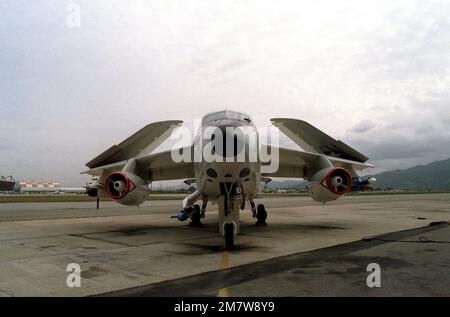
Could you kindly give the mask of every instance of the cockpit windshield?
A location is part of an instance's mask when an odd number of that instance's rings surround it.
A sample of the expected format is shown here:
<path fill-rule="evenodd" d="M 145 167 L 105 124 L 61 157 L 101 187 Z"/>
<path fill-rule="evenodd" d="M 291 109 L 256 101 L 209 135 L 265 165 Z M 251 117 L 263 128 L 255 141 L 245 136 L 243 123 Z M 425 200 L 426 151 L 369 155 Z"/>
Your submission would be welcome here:
<path fill-rule="evenodd" d="M 235 119 L 248 122 L 249 123 L 251 122 L 251 118 L 247 115 L 239 112 L 224 110 L 226 111 L 222 111 L 213 113 L 206 115 L 203 119 L 203 123 L 206 123 L 211 121 L 229 119 Z"/>

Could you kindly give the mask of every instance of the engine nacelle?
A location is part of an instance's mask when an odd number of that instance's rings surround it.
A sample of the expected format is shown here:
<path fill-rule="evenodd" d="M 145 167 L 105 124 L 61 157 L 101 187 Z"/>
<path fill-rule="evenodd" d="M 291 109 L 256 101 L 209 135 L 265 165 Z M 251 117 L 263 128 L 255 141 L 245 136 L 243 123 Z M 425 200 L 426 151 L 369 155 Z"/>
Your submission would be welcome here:
<path fill-rule="evenodd" d="M 149 193 L 148 184 L 143 179 L 136 175 L 128 172 L 113 172 L 106 177 L 104 182 L 103 189 L 106 194 L 113 200 L 123 205 L 132 206 L 136 206 L 142 204 L 146 199 Z"/>
<path fill-rule="evenodd" d="M 307 187 L 308 192 L 311 198 L 319 202 L 324 202 L 333 201 L 341 197 L 350 191 L 352 184 L 352 177 L 350 173 L 345 169 L 340 167 L 329 167 L 321 170 L 312 176 Z"/>

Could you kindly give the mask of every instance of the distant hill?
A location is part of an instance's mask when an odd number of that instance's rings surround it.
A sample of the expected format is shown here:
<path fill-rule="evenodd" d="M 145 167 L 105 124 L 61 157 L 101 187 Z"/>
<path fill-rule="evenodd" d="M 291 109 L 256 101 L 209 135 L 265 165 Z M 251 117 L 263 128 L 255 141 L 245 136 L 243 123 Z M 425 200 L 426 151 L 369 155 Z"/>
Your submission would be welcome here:
<path fill-rule="evenodd" d="M 376 177 L 377 181 L 376 187 L 378 188 L 385 189 L 389 187 L 396 189 L 411 190 L 450 190 L 450 159 L 440 161 L 436 161 L 426 165 L 421 165 L 402 170 L 387 171 L 373 176 Z"/>
<path fill-rule="evenodd" d="M 387 171 L 376 175 L 373 175 L 377 180 L 376 188 L 384 189 L 389 188 L 404 190 L 415 190 L 419 191 L 436 190 L 450 190 L 450 159 L 440 161 L 436 161 L 426 165 L 421 165 L 402 170 Z M 303 190 L 306 184 L 305 182 L 294 180 L 282 180 L 284 181 L 273 180 L 272 182 L 268 183 L 267 188 L 271 190 L 284 189 L 290 189 Z"/>

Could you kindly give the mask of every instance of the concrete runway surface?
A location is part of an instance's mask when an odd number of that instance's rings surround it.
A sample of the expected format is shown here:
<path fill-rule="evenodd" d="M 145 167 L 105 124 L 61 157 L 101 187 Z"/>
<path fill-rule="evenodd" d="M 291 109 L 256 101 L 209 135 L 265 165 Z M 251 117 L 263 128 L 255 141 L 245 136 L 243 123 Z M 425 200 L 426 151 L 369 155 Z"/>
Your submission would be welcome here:
<path fill-rule="evenodd" d="M 194 228 L 169 217 L 179 211 L 182 201 L 150 201 L 138 208 L 121 206 L 111 202 L 104 202 L 98 212 L 93 203 L 26 203 L 0 204 L 0 296 L 84 296 L 89 295 L 114 296 L 382 296 L 422 295 L 427 296 L 450 296 L 450 231 L 447 223 L 428 226 L 432 222 L 447 222 L 450 218 L 450 194 L 425 194 L 421 195 L 396 195 L 350 196 L 323 206 L 306 197 L 264 198 L 256 202 L 265 204 L 269 214 L 267 227 L 256 227 L 249 209 L 241 212 L 241 234 L 237 239 L 237 248 L 231 252 L 222 249 L 223 240 L 218 236 L 217 207 L 209 205 L 203 228 Z M 378 263 L 381 268 L 381 288 L 368 288 L 366 282 L 368 263 Z M 70 262 L 81 266 L 81 288 L 68 288 L 65 282 L 69 273 L 65 270 Z M 361 239 L 378 235 L 375 239 Z"/>

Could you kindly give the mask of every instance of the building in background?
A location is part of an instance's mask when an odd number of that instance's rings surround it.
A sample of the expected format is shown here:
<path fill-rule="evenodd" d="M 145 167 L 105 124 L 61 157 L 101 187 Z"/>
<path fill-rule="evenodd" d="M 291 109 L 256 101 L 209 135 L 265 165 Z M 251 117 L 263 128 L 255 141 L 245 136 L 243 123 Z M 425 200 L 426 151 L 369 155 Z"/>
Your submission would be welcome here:
<path fill-rule="evenodd" d="M 53 181 L 55 182 L 44 182 L 26 181 L 22 181 L 18 183 L 20 184 L 20 191 L 24 193 L 29 193 L 34 192 L 32 193 L 47 192 L 54 192 L 59 190 L 61 186 L 59 182 Z"/>
<path fill-rule="evenodd" d="M 9 192 L 14 191 L 16 182 L 14 178 L 11 176 L 0 176 L 0 192 Z"/>
<path fill-rule="evenodd" d="M 68 193 L 85 194 L 87 189 L 83 187 L 77 188 L 71 188 L 61 187 L 61 183 L 57 181 L 47 182 L 23 181 L 19 182 L 19 189 L 20 193 L 31 193 L 35 194 L 56 193 Z"/>

